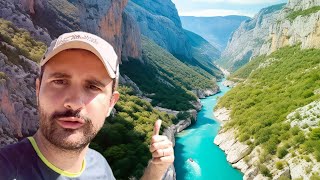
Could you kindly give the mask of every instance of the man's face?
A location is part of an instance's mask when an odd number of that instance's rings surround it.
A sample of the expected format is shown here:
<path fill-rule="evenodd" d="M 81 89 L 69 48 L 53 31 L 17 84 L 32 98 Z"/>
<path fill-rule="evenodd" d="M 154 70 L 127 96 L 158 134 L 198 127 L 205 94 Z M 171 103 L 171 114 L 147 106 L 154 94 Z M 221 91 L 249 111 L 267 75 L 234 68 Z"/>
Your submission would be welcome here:
<path fill-rule="evenodd" d="M 118 92 L 112 93 L 112 89 L 113 83 L 102 63 L 93 53 L 79 49 L 61 51 L 46 63 L 41 82 L 37 81 L 37 94 L 39 106 L 40 118 L 40 125 L 39 130 L 50 143 L 60 148 L 68 150 L 80 150 L 87 146 L 104 124 L 105 119 L 109 114 L 119 97 Z"/>

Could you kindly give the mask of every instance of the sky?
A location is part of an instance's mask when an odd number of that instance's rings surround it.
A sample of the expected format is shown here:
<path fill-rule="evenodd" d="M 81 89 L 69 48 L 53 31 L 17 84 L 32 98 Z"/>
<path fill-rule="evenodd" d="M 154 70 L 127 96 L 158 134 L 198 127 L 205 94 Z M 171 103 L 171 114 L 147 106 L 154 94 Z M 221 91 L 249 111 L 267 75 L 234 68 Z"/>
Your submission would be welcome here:
<path fill-rule="evenodd" d="M 217 16 L 238 15 L 242 15 L 252 17 L 260 11 L 263 8 L 273 5 L 283 3 L 287 3 L 289 0 L 172 0 L 178 10 L 179 16 L 189 16 L 206 17 Z"/>

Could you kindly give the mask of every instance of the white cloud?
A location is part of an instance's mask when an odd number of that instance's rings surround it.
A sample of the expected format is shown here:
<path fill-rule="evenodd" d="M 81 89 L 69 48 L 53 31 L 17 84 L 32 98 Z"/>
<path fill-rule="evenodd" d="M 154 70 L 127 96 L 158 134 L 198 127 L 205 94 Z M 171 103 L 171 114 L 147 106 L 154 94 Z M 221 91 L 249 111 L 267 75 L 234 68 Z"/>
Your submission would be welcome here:
<path fill-rule="evenodd" d="M 204 10 L 186 11 L 179 11 L 179 16 L 189 16 L 204 17 L 221 16 L 236 15 L 240 15 L 252 17 L 256 14 L 255 13 L 242 11 L 238 10 L 220 9 L 204 9 Z"/>

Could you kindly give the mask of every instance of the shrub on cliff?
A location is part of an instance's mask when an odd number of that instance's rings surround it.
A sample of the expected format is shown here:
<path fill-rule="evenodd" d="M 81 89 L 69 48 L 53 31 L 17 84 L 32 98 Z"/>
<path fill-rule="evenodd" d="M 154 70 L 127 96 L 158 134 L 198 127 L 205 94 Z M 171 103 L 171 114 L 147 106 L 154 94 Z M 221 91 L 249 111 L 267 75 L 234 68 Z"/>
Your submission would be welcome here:
<path fill-rule="evenodd" d="M 292 21 L 298 17 L 299 16 L 307 16 L 309 15 L 317 12 L 320 11 L 320 6 L 314 6 L 314 7 L 303 10 L 292 11 L 287 17 L 287 20 L 288 18 L 291 22 Z"/>
<path fill-rule="evenodd" d="M 143 92 L 147 93 L 147 96 L 152 99 L 152 105 L 164 107 L 170 109 L 179 110 L 183 110 L 183 111 L 194 108 L 191 102 L 196 100 L 196 96 L 190 91 L 197 89 L 199 90 L 212 89 L 216 88 L 216 83 L 211 79 L 198 73 L 166 51 L 147 38 L 143 38 L 142 42 L 143 54 L 143 62 L 136 59 L 129 59 L 129 61 L 123 61 L 123 63 L 120 67 L 120 71 L 130 77 L 139 87 Z"/>
<path fill-rule="evenodd" d="M 280 142 L 293 144 L 293 148 L 298 148 L 303 144 L 305 148 L 302 150 L 313 153 L 320 152 L 320 148 L 311 147 L 310 140 L 315 144 L 320 141 L 318 129 L 313 129 L 310 136 L 306 136 L 298 127 L 291 127 L 286 118 L 288 114 L 320 98 L 320 94 L 314 94 L 315 90 L 320 89 L 320 73 L 319 69 L 320 59 L 320 49 L 313 49 L 301 50 L 299 45 L 291 47 L 285 47 L 278 50 L 268 56 L 262 56 L 254 59 L 234 74 L 231 78 L 238 79 L 243 79 L 243 82 L 228 92 L 220 100 L 217 107 L 225 107 L 231 110 L 231 121 L 226 124 L 226 128 L 235 127 L 239 129 L 238 137 L 249 137 L 254 140 L 254 145 L 262 145 L 267 152 L 274 154 Z M 298 118 L 303 120 L 303 117 Z"/>
<path fill-rule="evenodd" d="M 100 152 L 108 161 L 115 175 L 116 179 L 128 179 L 128 177 L 141 178 L 143 171 L 151 157 L 148 146 L 152 135 L 154 122 L 158 119 L 163 120 L 162 125 L 162 129 L 163 129 L 171 125 L 173 120 L 175 120 L 174 116 L 153 109 L 150 103 L 143 100 L 136 96 L 132 95 L 132 89 L 127 87 L 120 86 L 119 90 L 121 94 L 119 102 L 115 105 L 116 113 L 114 116 L 107 118 L 105 123 L 101 130 L 90 145 L 90 147 Z"/>
<path fill-rule="evenodd" d="M 23 29 L 15 27 L 10 21 L 7 21 L 1 18 L 0 19 L 0 38 L 5 42 L 15 47 L 18 51 L 18 53 L 36 62 L 38 62 L 41 58 L 45 52 L 47 47 L 44 43 L 35 40 L 31 37 L 29 32 Z"/>

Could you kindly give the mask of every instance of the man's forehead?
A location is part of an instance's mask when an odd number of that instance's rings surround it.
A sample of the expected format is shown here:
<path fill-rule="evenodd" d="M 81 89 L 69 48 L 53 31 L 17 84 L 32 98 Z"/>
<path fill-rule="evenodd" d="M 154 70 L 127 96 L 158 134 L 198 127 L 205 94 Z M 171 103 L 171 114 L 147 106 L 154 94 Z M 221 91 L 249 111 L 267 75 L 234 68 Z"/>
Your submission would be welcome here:
<path fill-rule="evenodd" d="M 81 49 L 69 49 L 60 52 L 51 58 L 44 66 L 49 66 L 51 70 L 52 69 L 67 69 L 71 71 L 72 70 L 82 70 L 82 72 L 94 71 L 96 73 L 102 73 L 109 77 L 107 70 L 104 65 L 101 61 L 98 56 L 97 56 L 93 53 L 89 51 Z"/>

